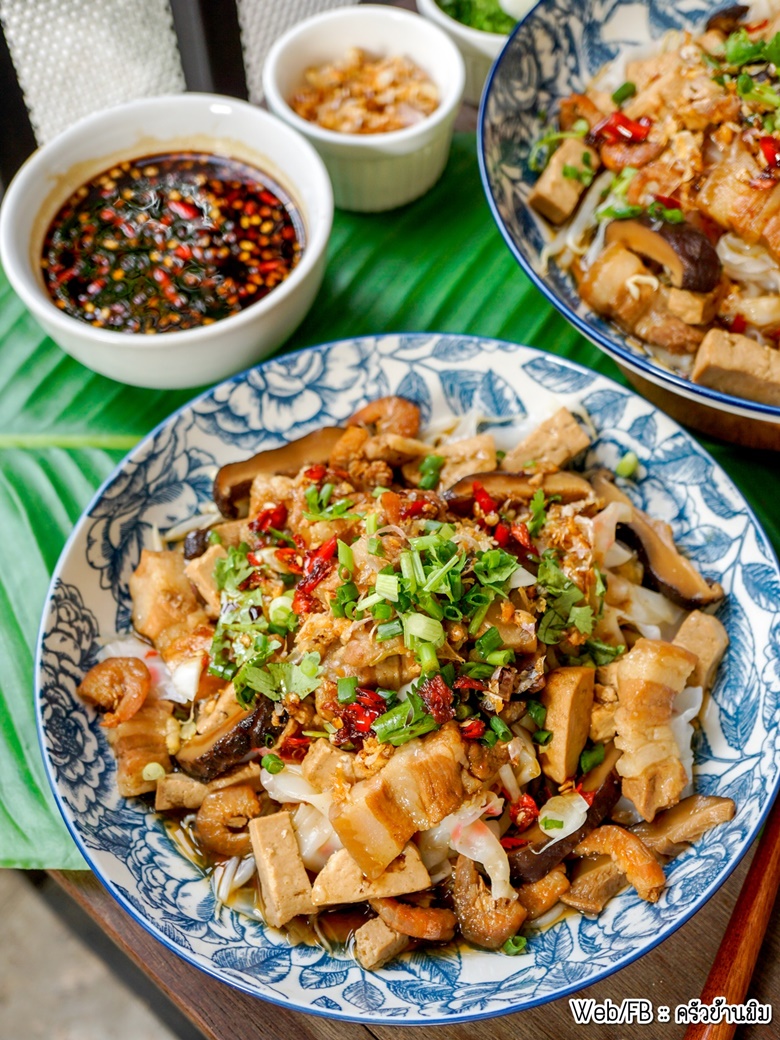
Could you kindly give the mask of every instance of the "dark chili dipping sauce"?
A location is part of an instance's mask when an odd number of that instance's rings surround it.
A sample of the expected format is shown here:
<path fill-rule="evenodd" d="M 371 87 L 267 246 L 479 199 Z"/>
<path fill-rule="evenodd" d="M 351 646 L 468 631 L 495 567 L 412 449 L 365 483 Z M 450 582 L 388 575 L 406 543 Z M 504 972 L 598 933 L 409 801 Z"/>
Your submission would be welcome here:
<path fill-rule="evenodd" d="M 78 189 L 60 209 L 46 233 L 41 262 L 45 283 L 54 303 L 71 316 L 94 325 L 125 332 L 158 333 L 208 324 L 237 312 L 265 296 L 288 276 L 300 258 L 305 239 L 300 215 L 279 187 L 265 174 L 241 161 L 207 154 L 185 152 L 149 156 L 113 166 Z"/>

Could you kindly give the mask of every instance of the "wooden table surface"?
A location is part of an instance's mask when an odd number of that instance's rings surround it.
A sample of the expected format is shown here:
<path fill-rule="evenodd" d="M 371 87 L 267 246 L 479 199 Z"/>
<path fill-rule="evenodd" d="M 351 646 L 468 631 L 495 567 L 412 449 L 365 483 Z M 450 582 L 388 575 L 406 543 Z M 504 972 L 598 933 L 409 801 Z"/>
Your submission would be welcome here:
<path fill-rule="evenodd" d="M 646 956 L 607 979 L 580 992 L 578 996 L 616 1003 L 632 998 L 649 998 L 655 1010 L 663 1006 L 671 1007 L 671 1022 L 627 1025 L 576 1025 L 567 1000 L 561 1000 L 516 1014 L 451 1026 L 392 1027 L 334 1021 L 289 1010 L 240 992 L 216 980 L 174 955 L 140 926 L 115 902 L 91 872 L 50 872 L 54 879 L 209 1040 L 273 1040 L 283 1037 L 305 1040 L 427 1040 L 444 1036 L 459 1040 L 521 1040 L 534 1037 L 543 1040 L 681 1040 L 687 1027 L 674 1023 L 674 1007 L 698 997 L 722 937 L 752 857 L 751 851 L 723 888 L 685 925 Z M 777 901 L 748 996 L 762 1003 L 777 1001 L 780 1015 L 780 901 Z M 767 1026 L 747 1026 L 736 1029 L 737 1040 L 776 1040 L 780 1035 L 780 1021 Z M 457 130 L 472 131 L 476 128 L 476 109 L 464 105 L 456 125 Z M 414 9 L 413 0 L 377 0 L 383 2 Z"/>

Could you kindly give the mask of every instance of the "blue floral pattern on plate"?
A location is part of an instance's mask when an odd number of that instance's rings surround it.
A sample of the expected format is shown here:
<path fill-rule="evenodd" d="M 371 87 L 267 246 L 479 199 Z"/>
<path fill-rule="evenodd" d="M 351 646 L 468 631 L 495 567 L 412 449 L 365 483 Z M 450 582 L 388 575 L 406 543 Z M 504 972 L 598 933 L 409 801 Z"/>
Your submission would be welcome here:
<path fill-rule="evenodd" d="M 268 362 L 213 389 L 171 417 L 131 453 L 101 489 L 77 525 L 56 569 L 42 622 L 37 665 L 37 699 L 40 737 L 49 777 L 63 816 L 84 856 L 115 897 L 156 937 L 191 963 L 246 992 L 318 1014 L 379 1023 L 452 1022 L 511 1012 L 569 994 L 611 973 L 653 947 L 694 913 L 728 876 L 750 844 L 768 808 L 780 774 L 780 573 L 770 546 L 740 494 L 716 463 L 678 426 L 638 396 L 577 365 L 525 347 L 472 337 L 404 333 L 339 342 Z M 350 956 L 303 945 L 291 947 L 281 933 L 216 905 L 208 880 L 178 853 L 159 819 L 141 801 L 121 799 L 116 792 L 114 760 L 95 714 L 75 697 L 76 686 L 94 660 L 99 641 L 130 616 L 127 579 L 150 532 L 186 518 L 208 497 L 214 467 L 324 425 L 341 422 L 362 403 L 388 391 L 414 397 L 427 417 L 477 408 L 501 431 L 513 419 L 520 429 L 533 427 L 562 403 L 580 414 L 596 435 L 584 464 L 613 466 L 630 449 L 641 459 L 640 479 L 625 486 L 640 506 L 671 524 L 678 539 L 706 574 L 721 581 L 729 595 L 720 615 L 732 638 L 727 658 L 705 712 L 696 752 L 696 788 L 736 799 L 735 820 L 711 832 L 667 868 L 668 886 L 657 905 L 646 904 L 628 891 L 612 901 L 597 921 L 573 916 L 531 940 L 527 956 L 508 957 L 463 946 L 407 953 L 376 974 L 365 973 Z"/>
<path fill-rule="evenodd" d="M 648 49 L 671 29 L 701 29 L 709 15 L 724 7 L 724 0 L 690 0 L 683 5 L 673 0 L 646 0 L 641 5 L 632 0 L 541 0 L 518 26 L 494 64 L 483 95 L 478 136 L 480 171 L 490 208 L 508 247 L 527 275 L 554 306 L 589 340 L 637 373 L 677 393 L 738 414 L 780 420 L 780 407 L 750 401 L 697 385 L 653 360 L 638 342 L 623 335 L 617 327 L 589 310 L 579 297 L 572 279 L 551 260 L 545 273 L 540 272 L 539 255 L 550 233 L 543 233 L 543 222 L 527 204 L 536 175 L 527 166 L 529 152 L 545 124 L 539 113 L 556 113 L 559 100 L 575 92 L 581 92 L 604 65 L 635 46 Z"/>

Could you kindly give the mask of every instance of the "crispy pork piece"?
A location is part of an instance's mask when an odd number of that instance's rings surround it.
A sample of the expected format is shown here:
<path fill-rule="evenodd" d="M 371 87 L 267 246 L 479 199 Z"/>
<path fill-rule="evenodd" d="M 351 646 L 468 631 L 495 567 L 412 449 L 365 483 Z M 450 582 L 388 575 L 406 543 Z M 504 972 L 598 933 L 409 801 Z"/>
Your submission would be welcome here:
<path fill-rule="evenodd" d="M 551 741 L 540 750 L 539 761 L 543 772 L 559 785 L 576 774 L 579 757 L 587 741 L 591 720 L 591 709 L 593 701 L 594 669 L 585 667 L 562 667 L 549 673 L 545 687 L 539 698 L 547 710 L 545 726 L 552 734 Z"/>
<path fill-rule="evenodd" d="M 608 901 L 628 883 L 623 871 L 608 854 L 601 854 L 580 859 L 572 869 L 570 888 L 560 896 L 561 902 L 583 913 L 592 914 L 600 913 Z"/>
<path fill-rule="evenodd" d="M 315 880 L 312 890 L 313 902 L 319 907 L 390 897 L 422 891 L 431 885 L 430 877 L 414 844 L 410 843 L 403 848 L 400 854 L 380 875 L 370 880 L 365 877 L 358 864 L 346 849 L 340 849 L 332 854 Z"/>
<path fill-rule="evenodd" d="M 354 785 L 347 799 L 334 808 L 332 823 L 342 842 L 369 879 L 377 878 L 400 853 L 413 834 L 436 825 L 460 805 L 464 796 L 461 772 L 467 763 L 458 725 L 450 721 L 438 731 L 403 745 L 379 773 Z"/>
<path fill-rule="evenodd" d="M 574 850 L 574 855 L 583 856 L 595 854 L 606 854 L 610 856 L 642 899 L 651 902 L 656 902 L 665 885 L 665 875 L 655 857 L 638 836 L 616 825 L 604 825 L 591 832 Z"/>
<path fill-rule="evenodd" d="M 172 766 L 168 750 L 168 742 L 173 724 L 178 732 L 178 726 L 172 719 L 173 702 L 148 698 L 141 708 L 128 720 L 106 731 L 117 761 L 117 786 L 122 797 L 133 797 L 156 790 L 157 780 L 144 780 L 143 771 L 148 765 L 157 764 L 167 773 L 171 772 Z"/>
<path fill-rule="evenodd" d="M 220 613 L 220 594 L 214 574 L 215 565 L 217 560 L 226 556 L 227 552 L 222 544 L 213 544 L 202 555 L 186 563 L 184 570 L 186 576 L 195 587 L 205 604 L 206 612 L 210 618 L 218 618 Z"/>
<path fill-rule="evenodd" d="M 256 817 L 249 822 L 249 830 L 253 852 L 256 861 L 267 922 L 274 927 L 280 927 L 298 915 L 315 913 L 317 908 L 312 900 L 312 887 L 304 866 L 290 813 L 285 810 L 272 815 Z"/>
<path fill-rule="evenodd" d="M 452 891 L 454 907 L 463 936 L 469 941 L 489 949 L 498 949 L 510 938 L 515 935 L 526 918 L 528 912 L 518 898 L 493 898 L 489 887 L 479 873 L 474 862 L 463 855 L 459 855 L 455 869 Z"/>
<path fill-rule="evenodd" d="M 142 549 L 140 562 L 129 581 L 130 592 L 133 604 L 133 625 L 137 632 L 156 643 L 161 634 L 171 626 L 181 623 L 190 629 L 207 620 L 184 569 L 184 557 L 176 551 L 154 551 Z"/>
<path fill-rule="evenodd" d="M 711 329 L 704 338 L 698 350 L 691 376 L 694 382 L 726 393 L 772 405 L 780 405 L 780 353 L 777 349 L 761 345 L 747 336 L 727 332 L 721 329 Z"/>
<path fill-rule="evenodd" d="M 707 176 L 697 196 L 697 206 L 703 213 L 722 227 L 733 231 L 747 243 L 752 245 L 761 241 L 768 223 L 780 214 L 780 184 L 768 190 L 758 190 L 752 185 L 762 172 L 762 167 L 754 156 L 737 137 L 725 159 L 714 166 Z"/>
<path fill-rule="evenodd" d="M 544 421 L 518 445 L 507 453 L 501 463 L 502 469 L 511 472 L 521 471 L 530 464 L 544 468 L 563 468 L 590 445 L 590 438 L 587 433 L 566 408 L 561 408 Z"/>
<path fill-rule="evenodd" d="M 645 820 L 651 821 L 658 811 L 676 804 L 689 780 L 680 760 L 680 752 L 669 724 L 675 697 L 682 691 L 697 661 L 694 654 L 680 646 L 658 640 L 640 638 L 628 654 L 618 662 L 618 705 L 615 715 L 616 729 L 615 746 L 623 752 L 615 767 L 622 778 L 622 791 L 634 804 Z"/>
<path fill-rule="evenodd" d="M 537 181 L 529 196 L 528 203 L 553 224 L 558 225 L 567 220 L 574 211 L 585 188 L 583 181 L 575 176 L 567 176 L 563 169 L 568 166 L 577 171 L 598 170 L 600 164 L 599 153 L 579 138 L 570 138 L 563 141 L 551 157 L 545 169 Z"/>
<path fill-rule="evenodd" d="M 364 969 L 368 971 L 378 970 L 410 946 L 411 942 L 408 936 L 396 932 L 385 924 L 380 917 L 376 917 L 361 925 L 355 933 L 355 953 L 358 960 Z"/>
<path fill-rule="evenodd" d="M 715 616 L 696 610 L 685 619 L 674 639 L 675 644 L 683 647 L 696 655 L 697 663 L 689 679 L 689 685 L 703 687 L 706 692 L 712 687 L 718 667 L 729 644 L 728 634 L 720 621 Z"/>

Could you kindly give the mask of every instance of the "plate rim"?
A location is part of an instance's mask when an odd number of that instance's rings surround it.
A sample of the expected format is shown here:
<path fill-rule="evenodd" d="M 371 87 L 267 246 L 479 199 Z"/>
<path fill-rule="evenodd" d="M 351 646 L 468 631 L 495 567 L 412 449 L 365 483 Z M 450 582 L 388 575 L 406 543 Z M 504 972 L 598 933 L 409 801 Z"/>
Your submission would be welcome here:
<path fill-rule="evenodd" d="M 268 358 L 206 389 L 176 409 L 139 440 L 105 478 L 77 519 L 55 565 L 44 601 L 35 649 L 34 670 L 34 707 L 38 742 L 46 776 L 59 812 L 77 848 L 104 889 L 149 934 L 184 961 L 222 983 L 258 999 L 302 1013 L 333 1020 L 363 1023 L 368 1015 L 297 1004 L 273 993 L 260 992 L 246 981 L 222 973 L 210 962 L 201 964 L 197 954 L 178 946 L 150 919 L 142 915 L 116 883 L 104 875 L 99 862 L 100 850 L 90 851 L 77 829 L 58 786 L 46 746 L 41 697 L 44 640 L 49 605 L 70 555 L 91 510 L 138 452 L 142 452 L 158 433 L 226 385 L 245 383 L 252 372 L 263 370 L 286 357 L 325 353 L 347 344 L 370 343 L 373 349 L 383 339 L 426 340 L 449 338 L 496 344 L 511 351 L 527 351 L 539 358 L 552 359 L 571 370 L 592 376 L 647 406 L 651 414 L 659 414 L 702 453 L 736 493 L 751 524 L 769 554 L 768 561 L 780 575 L 780 559 L 751 506 L 727 472 L 684 427 L 634 390 L 576 361 L 524 344 L 479 334 L 430 331 L 390 331 L 332 340 Z M 509 1015 L 567 998 L 617 973 L 654 949 L 685 925 L 724 885 L 753 845 L 780 791 L 780 765 L 766 803 L 745 838 L 743 847 L 680 917 L 662 927 L 657 935 L 638 950 L 629 952 L 588 979 L 567 984 L 558 991 L 529 998 L 521 1006 L 492 1008 L 471 1013 L 455 1012 L 444 1017 L 423 1015 L 418 1007 L 407 1003 L 410 1014 L 404 1017 L 382 1014 L 382 1007 L 368 1013 L 372 1024 L 398 1026 L 445 1025 L 471 1022 Z"/>

